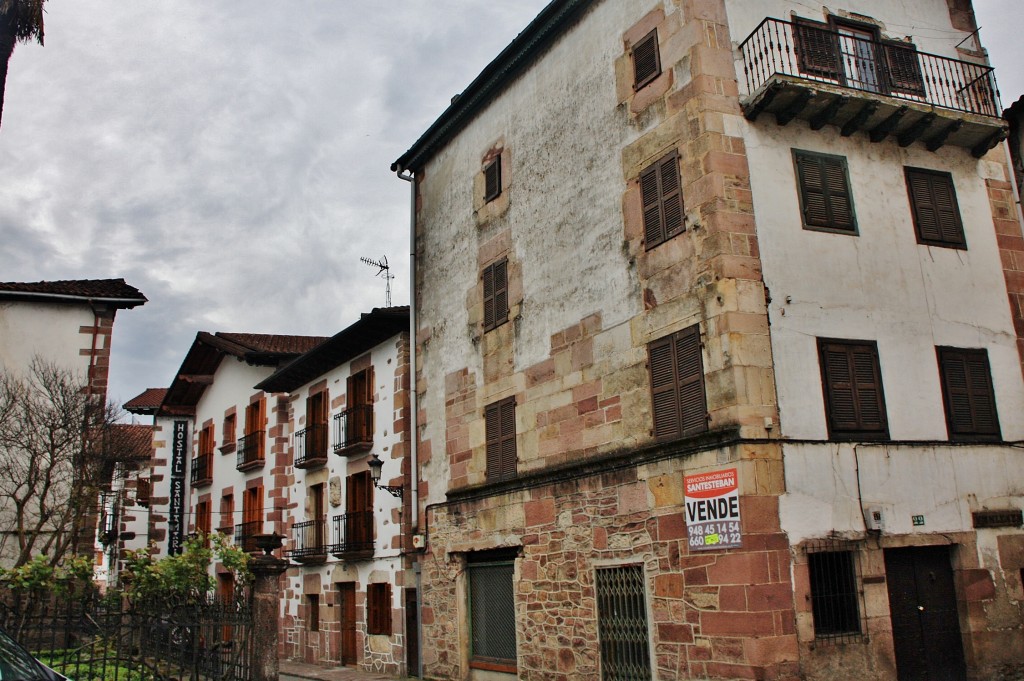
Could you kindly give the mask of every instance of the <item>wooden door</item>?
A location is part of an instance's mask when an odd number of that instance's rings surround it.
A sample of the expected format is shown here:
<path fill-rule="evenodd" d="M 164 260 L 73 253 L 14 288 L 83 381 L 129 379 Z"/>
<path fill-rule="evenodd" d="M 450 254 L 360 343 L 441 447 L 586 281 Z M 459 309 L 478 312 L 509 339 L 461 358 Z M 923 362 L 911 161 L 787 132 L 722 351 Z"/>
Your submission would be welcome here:
<path fill-rule="evenodd" d="M 347 490 L 346 509 L 347 515 L 346 530 L 347 534 L 346 543 L 349 547 L 353 547 L 357 550 L 372 548 L 373 536 L 372 504 L 373 498 L 373 486 L 368 470 L 350 475 L 347 479 Z"/>
<path fill-rule="evenodd" d="M 415 589 L 407 588 L 405 594 L 404 610 L 405 614 L 405 629 L 407 676 L 418 676 L 419 652 L 417 593 Z"/>
<path fill-rule="evenodd" d="M 338 601 L 339 627 L 341 633 L 340 654 L 340 661 L 342 665 L 357 665 L 356 626 L 356 596 L 355 583 L 349 582 L 336 584 Z"/>
<path fill-rule="evenodd" d="M 966 678 L 962 639 L 956 603 L 955 591 L 948 546 L 916 547 L 885 550 L 886 574 L 898 677 L 899 681 L 962 681 Z"/>

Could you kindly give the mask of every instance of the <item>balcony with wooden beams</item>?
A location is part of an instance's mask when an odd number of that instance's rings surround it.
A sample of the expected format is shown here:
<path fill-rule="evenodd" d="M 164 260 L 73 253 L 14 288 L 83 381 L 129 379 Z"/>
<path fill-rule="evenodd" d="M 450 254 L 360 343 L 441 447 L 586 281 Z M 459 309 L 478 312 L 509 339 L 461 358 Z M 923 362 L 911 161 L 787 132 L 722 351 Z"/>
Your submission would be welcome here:
<path fill-rule="evenodd" d="M 797 119 L 806 120 L 814 131 L 832 124 L 845 136 L 864 131 L 874 144 L 890 138 L 904 148 L 919 141 L 932 152 L 946 145 L 965 148 L 978 158 L 1007 137 L 1007 124 L 1000 118 L 1001 110 L 993 69 L 989 65 L 968 62 L 917 51 L 912 43 L 882 38 L 876 27 L 835 21 L 830 24 L 797 20 L 789 22 L 768 17 L 740 44 L 746 93 L 740 100 L 746 119 L 754 121 L 762 114 L 772 114 L 780 126 Z"/>

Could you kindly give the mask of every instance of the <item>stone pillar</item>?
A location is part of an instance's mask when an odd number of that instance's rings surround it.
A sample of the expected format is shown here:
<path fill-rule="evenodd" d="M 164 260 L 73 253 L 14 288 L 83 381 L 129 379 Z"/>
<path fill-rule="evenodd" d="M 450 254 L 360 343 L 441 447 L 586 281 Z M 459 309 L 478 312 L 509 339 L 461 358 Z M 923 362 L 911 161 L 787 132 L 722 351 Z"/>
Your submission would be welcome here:
<path fill-rule="evenodd" d="M 271 551 L 281 546 L 281 537 L 277 535 L 262 535 L 257 538 L 257 545 L 265 551 L 265 555 L 254 556 L 250 562 L 250 567 L 255 577 L 252 589 L 253 600 L 252 607 L 252 681 L 279 681 L 278 638 L 281 593 L 280 586 L 280 576 L 288 569 L 288 561 L 273 556 Z M 272 539 L 276 546 L 264 546 L 260 539 Z"/>

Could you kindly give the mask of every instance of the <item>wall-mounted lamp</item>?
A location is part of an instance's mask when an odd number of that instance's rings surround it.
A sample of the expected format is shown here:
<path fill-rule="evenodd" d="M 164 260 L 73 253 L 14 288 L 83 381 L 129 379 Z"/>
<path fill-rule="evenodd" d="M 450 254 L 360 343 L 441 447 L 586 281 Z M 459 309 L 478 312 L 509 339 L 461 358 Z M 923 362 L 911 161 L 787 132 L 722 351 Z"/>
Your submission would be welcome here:
<path fill-rule="evenodd" d="M 404 490 L 401 486 L 380 485 L 379 482 L 381 478 L 384 462 L 374 453 L 372 457 L 368 462 L 371 479 L 376 488 L 384 490 L 388 492 L 397 498 L 402 498 Z"/>

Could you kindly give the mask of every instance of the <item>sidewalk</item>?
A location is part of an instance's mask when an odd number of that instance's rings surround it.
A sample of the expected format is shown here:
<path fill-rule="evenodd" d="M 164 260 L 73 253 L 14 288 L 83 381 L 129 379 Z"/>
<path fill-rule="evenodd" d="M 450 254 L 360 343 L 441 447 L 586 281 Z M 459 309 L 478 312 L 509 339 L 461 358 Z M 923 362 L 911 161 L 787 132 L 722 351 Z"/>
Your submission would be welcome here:
<path fill-rule="evenodd" d="M 280 673 L 279 677 L 280 681 L 408 681 L 407 677 L 399 678 L 360 670 L 354 667 L 324 667 L 295 661 L 281 660 L 279 664 Z"/>

